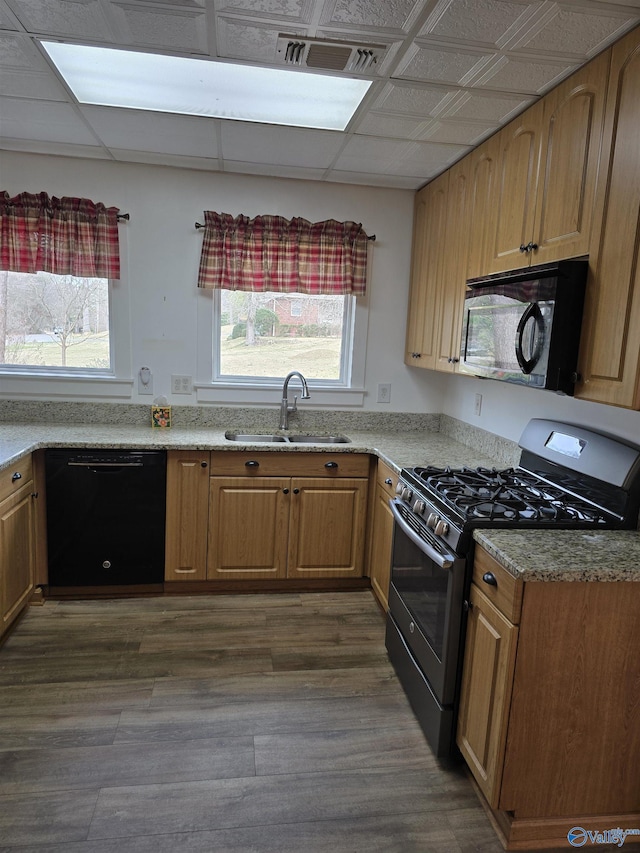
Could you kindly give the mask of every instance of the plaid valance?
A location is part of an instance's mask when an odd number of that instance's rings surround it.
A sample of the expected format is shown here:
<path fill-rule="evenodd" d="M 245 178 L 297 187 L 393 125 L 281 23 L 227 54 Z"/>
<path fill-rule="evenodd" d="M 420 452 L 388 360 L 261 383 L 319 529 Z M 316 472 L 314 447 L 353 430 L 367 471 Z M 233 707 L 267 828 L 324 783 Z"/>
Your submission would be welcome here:
<path fill-rule="evenodd" d="M 42 271 L 63 275 L 120 279 L 120 263 L 118 229 L 118 209 L 85 199 L 68 197 L 50 197 L 45 193 L 34 194 L 22 193 L 11 198 L 6 191 L 0 194 L 0 269 L 30 273 Z"/>
<path fill-rule="evenodd" d="M 198 287 L 259 292 L 267 291 L 338 295 L 342 294 L 365 295 L 368 239 L 360 224 L 330 220 L 312 223 L 302 218 L 287 219 L 269 215 L 252 217 L 204 211 L 205 226 L 198 282 Z"/>

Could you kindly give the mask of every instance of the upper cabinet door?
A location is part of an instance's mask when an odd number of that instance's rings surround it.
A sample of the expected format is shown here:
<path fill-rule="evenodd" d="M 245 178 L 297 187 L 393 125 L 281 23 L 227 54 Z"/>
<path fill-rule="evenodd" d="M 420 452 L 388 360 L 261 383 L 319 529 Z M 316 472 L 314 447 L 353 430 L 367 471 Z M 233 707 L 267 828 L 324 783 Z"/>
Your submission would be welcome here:
<path fill-rule="evenodd" d="M 409 365 L 434 369 L 436 363 L 437 341 L 441 306 L 440 301 L 441 284 L 447 250 L 445 237 L 447 208 L 448 172 L 444 174 L 426 186 L 417 196 L 415 212 L 412 270 L 405 363 Z"/>
<path fill-rule="evenodd" d="M 484 261 L 477 262 L 473 274 L 481 275 L 589 254 L 609 63 L 609 52 L 605 52 L 561 84 L 496 135 L 496 173 L 487 207 L 488 250 Z"/>
<path fill-rule="evenodd" d="M 529 253 L 533 263 L 544 263 L 588 254 L 590 250 L 596 183 L 601 146 L 605 102 L 608 80 L 610 52 L 606 51 L 553 90 L 543 100 L 543 129 L 541 137 L 540 168 L 536 200 L 536 210 L 533 237 L 534 249 Z"/>
<path fill-rule="evenodd" d="M 468 204 L 469 240 L 466 278 L 475 278 L 488 272 L 493 251 L 493 242 L 495 231 L 495 214 L 497 194 L 497 183 L 498 135 L 494 135 L 468 155 L 469 163 L 469 191 Z"/>
<path fill-rule="evenodd" d="M 610 78 L 605 121 L 604 141 L 598 179 L 594 235 L 598 235 L 592 247 L 579 365 L 581 379 L 576 390 L 577 397 L 636 409 L 640 408 L 640 147 L 639 137 L 640 117 L 640 27 L 613 46 Z"/>
<path fill-rule="evenodd" d="M 490 225 L 490 248 L 487 272 L 498 272 L 529 265 L 531 253 L 528 247 L 533 241 L 542 126 L 543 104 L 539 102 L 513 121 L 497 134 L 497 172 L 494 186 L 495 196 L 490 205 L 491 218 Z"/>

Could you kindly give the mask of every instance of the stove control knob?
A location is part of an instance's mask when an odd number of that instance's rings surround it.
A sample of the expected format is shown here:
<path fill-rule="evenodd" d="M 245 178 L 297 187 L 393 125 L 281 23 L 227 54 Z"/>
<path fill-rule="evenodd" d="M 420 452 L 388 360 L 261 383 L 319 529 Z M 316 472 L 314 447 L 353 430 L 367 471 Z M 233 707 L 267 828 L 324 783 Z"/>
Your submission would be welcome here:
<path fill-rule="evenodd" d="M 401 496 L 402 500 L 403 500 L 410 503 L 412 499 L 413 495 L 413 494 L 412 490 L 407 487 L 404 487 L 402 491 Z"/>
<path fill-rule="evenodd" d="M 430 513 L 426 521 L 427 526 L 432 529 L 435 529 L 436 525 L 440 520 L 439 516 L 435 513 Z"/>
<path fill-rule="evenodd" d="M 401 482 L 398 482 L 395 489 L 395 493 L 400 496 L 400 494 L 401 496 L 404 488 L 405 488 Z"/>
<path fill-rule="evenodd" d="M 413 510 L 416 514 L 421 515 L 425 512 L 426 508 L 426 504 L 424 500 L 417 499 L 413 505 Z"/>
<path fill-rule="evenodd" d="M 439 519 L 435 526 L 434 531 L 436 535 L 441 536 L 446 536 L 449 531 L 449 525 L 445 520 Z"/>

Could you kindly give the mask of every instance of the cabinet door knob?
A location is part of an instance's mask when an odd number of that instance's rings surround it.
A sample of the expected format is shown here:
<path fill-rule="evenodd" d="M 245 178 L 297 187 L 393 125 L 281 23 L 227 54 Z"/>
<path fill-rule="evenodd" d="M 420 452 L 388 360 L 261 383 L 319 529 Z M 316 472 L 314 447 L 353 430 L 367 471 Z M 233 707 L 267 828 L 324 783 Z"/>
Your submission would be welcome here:
<path fill-rule="evenodd" d="M 255 460 L 249 460 L 245 462 L 245 466 L 255 468 L 259 467 L 259 462 Z"/>
<path fill-rule="evenodd" d="M 203 461 L 200 463 L 202 468 L 206 468 L 208 467 L 208 463 L 204 461 Z"/>
<path fill-rule="evenodd" d="M 299 488 L 294 488 L 293 491 L 294 494 L 299 494 Z"/>
<path fill-rule="evenodd" d="M 536 250 L 538 249 L 538 245 L 531 241 L 526 248 L 528 253 Z"/>
<path fill-rule="evenodd" d="M 287 488 L 283 488 L 283 492 L 285 495 L 289 493 L 289 489 Z"/>
<path fill-rule="evenodd" d="M 330 462 L 325 463 L 325 468 L 330 469 L 337 469 L 339 464 L 333 461 L 328 461 Z"/>
<path fill-rule="evenodd" d="M 384 482 L 385 482 L 385 484 L 390 486 L 393 485 L 393 482 L 391 478 L 386 478 Z"/>
<path fill-rule="evenodd" d="M 482 577 L 483 582 L 489 585 L 497 587 L 498 585 L 497 580 L 495 576 L 492 572 L 485 572 Z"/>
<path fill-rule="evenodd" d="M 22 476 L 20 472 L 15 472 L 12 476 L 12 482 L 22 479 Z"/>
<path fill-rule="evenodd" d="M 522 253 L 526 253 L 527 251 L 527 247 L 525 244 L 521 244 L 519 247 L 519 251 Z"/>

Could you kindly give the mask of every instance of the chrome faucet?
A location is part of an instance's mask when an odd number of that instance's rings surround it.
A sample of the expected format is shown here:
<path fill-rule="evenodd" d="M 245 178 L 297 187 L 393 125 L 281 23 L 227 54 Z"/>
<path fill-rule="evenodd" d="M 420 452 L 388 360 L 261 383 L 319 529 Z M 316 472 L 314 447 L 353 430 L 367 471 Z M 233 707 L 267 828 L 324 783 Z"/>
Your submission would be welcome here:
<path fill-rule="evenodd" d="M 298 371 L 291 371 L 284 380 L 280 410 L 280 414 L 279 429 L 284 430 L 288 429 L 288 420 L 289 414 L 297 412 L 297 396 L 294 396 L 294 400 L 293 405 L 289 405 L 288 398 L 288 385 L 293 376 L 297 376 L 300 380 L 302 387 L 301 399 L 310 399 L 310 394 L 306 380 L 302 374 Z"/>

